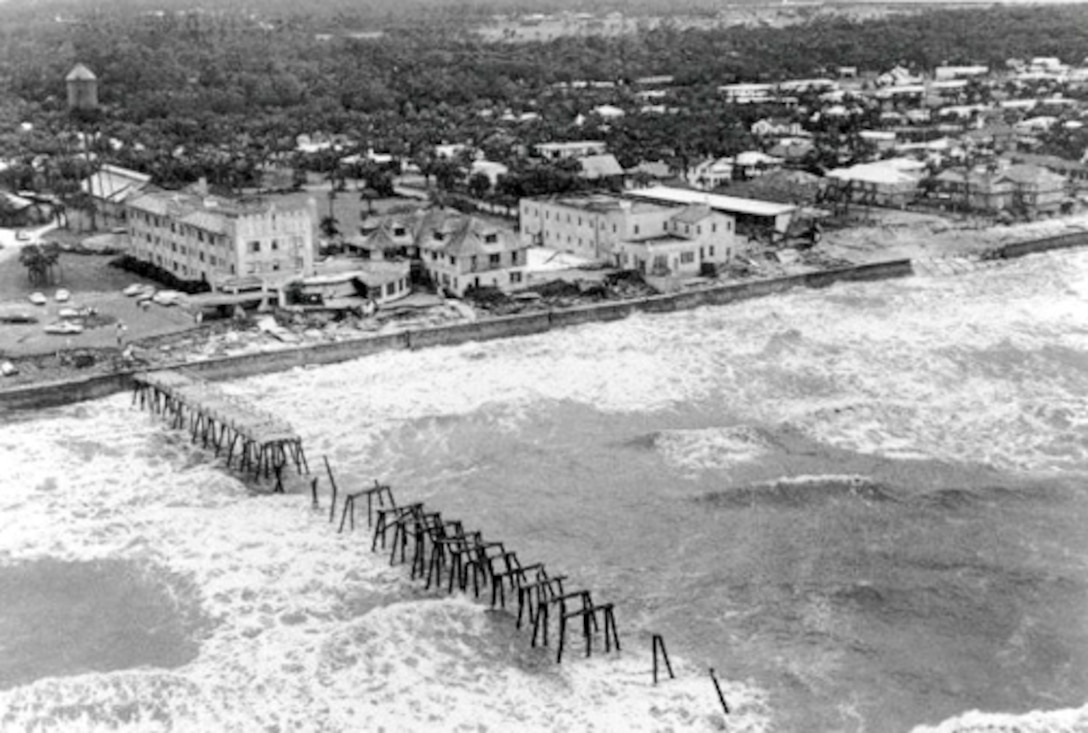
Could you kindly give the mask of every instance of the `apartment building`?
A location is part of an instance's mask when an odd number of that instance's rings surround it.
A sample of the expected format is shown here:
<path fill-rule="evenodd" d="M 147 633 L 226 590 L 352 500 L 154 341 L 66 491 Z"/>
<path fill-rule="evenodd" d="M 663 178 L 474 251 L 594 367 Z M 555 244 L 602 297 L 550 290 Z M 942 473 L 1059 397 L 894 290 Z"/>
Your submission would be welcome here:
<path fill-rule="evenodd" d="M 558 196 L 520 201 L 521 233 L 523 243 L 569 252 L 584 258 L 647 272 L 655 267 L 660 270 L 658 257 L 666 257 L 669 272 L 695 275 L 703 262 L 725 262 L 735 251 L 735 222 L 733 216 L 702 206 L 678 206 L 598 194 L 581 196 Z"/>
<path fill-rule="evenodd" d="M 660 235 L 666 230 L 666 222 L 674 209 L 659 204 L 628 200 L 605 194 L 565 195 L 520 200 L 519 209 L 522 242 L 529 246 L 543 246 L 572 253 L 586 259 L 612 262 L 617 242 Z"/>
<path fill-rule="evenodd" d="M 203 281 L 217 289 L 235 287 L 244 284 L 255 286 L 277 286 L 300 274 L 310 274 L 313 268 L 316 219 L 316 205 L 312 199 L 302 202 L 275 202 L 265 199 L 241 200 L 182 191 L 146 193 L 125 201 L 131 256 L 155 265 L 183 280 Z"/>

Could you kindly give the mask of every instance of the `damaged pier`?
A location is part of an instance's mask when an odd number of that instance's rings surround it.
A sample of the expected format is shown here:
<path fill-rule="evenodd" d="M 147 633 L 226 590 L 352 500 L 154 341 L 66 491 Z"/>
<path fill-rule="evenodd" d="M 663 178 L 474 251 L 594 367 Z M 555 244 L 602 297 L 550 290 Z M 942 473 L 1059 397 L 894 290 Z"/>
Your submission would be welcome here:
<path fill-rule="evenodd" d="M 276 479 L 276 491 L 283 491 L 283 469 L 292 461 L 299 473 L 310 473 L 301 438 L 286 421 L 237 397 L 229 395 L 211 384 L 176 371 L 164 370 L 133 375 L 134 388 L 133 401 L 170 420 L 171 426 L 177 429 L 188 428 L 194 442 L 200 441 L 205 448 L 213 445 L 217 457 L 225 449 L 229 468 L 237 457 L 237 469 L 253 474 L 254 478 Z"/>

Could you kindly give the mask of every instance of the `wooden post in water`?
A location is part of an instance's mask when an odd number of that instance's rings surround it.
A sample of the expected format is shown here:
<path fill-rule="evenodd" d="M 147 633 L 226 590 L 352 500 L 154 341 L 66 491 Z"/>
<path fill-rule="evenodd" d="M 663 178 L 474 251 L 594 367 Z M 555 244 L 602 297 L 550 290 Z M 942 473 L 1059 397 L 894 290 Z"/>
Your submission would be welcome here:
<path fill-rule="evenodd" d="M 714 668 L 710 668 L 709 671 L 710 676 L 715 688 L 724 712 L 728 717 L 730 711 L 718 680 L 715 674 Z"/>
<path fill-rule="evenodd" d="M 327 456 L 323 456 L 323 458 L 331 488 L 331 498 L 329 522 L 333 522 L 335 517 L 335 513 L 338 489 L 335 479 L 332 473 L 330 465 Z M 341 524 L 341 531 L 342 529 L 342 523 Z"/>
<path fill-rule="evenodd" d="M 663 637 L 659 634 L 654 634 L 652 638 L 653 664 L 653 682 L 655 686 L 658 681 L 658 656 L 659 650 L 669 675 L 670 679 L 676 679 L 669 661 Z"/>

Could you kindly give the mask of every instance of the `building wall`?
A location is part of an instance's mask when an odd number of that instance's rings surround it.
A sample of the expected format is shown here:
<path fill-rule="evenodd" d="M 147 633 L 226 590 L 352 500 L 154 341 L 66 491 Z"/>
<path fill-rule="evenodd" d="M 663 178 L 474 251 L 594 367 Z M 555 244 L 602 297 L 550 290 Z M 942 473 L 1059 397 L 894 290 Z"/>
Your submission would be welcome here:
<path fill-rule="evenodd" d="M 523 248 L 501 252 L 490 255 L 482 254 L 468 257 L 451 255 L 439 249 L 424 248 L 421 254 L 424 269 L 436 286 L 444 288 L 460 297 L 471 287 L 494 287 L 506 292 L 525 286 L 524 268 L 526 264 L 526 256 Z"/>
<path fill-rule="evenodd" d="M 273 205 L 270 209 L 264 212 L 239 216 L 234 222 L 234 242 L 237 273 L 241 275 L 256 275 L 269 282 L 280 282 L 294 274 L 312 272 L 314 257 L 313 224 L 313 207 L 290 209 L 281 209 Z"/>
<path fill-rule="evenodd" d="M 214 286 L 227 278 L 255 274 L 271 284 L 282 282 L 294 274 L 311 272 L 313 267 L 312 207 L 283 211 L 274 206 L 265 212 L 234 217 L 223 211 L 218 218 L 224 225 L 222 231 L 215 231 L 181 222 L 172 215 L 153 214 L 142 209 L 129 208 L 127 219 L 132 255 L 138 259 L 149 262 L 185 280 L 205 280 Z"/>
<path fill-rule="evenodd" d="M 616 265 L 626 269 L 634 269 L 647 274 L 653 273 L 690 276 L 699 274 L 703 263 L 726 264 L 738 254 L 738 241 L 733 220 L 729 217 L 719 213 L 715 213 L 696 223 L 687 223 L 671 220 L 668 227 L 669 240 L 654 239 L 640 241 L 630 240 L 619 243 L 616 253 Z"/>
<path fill-rule="evenodd" d="M 79 79 L 67 81 L 67 101 L 69 109 L 92 110 L 98 107 L 97 79 Z"/>
<path fill-rule="evenodd" d="M 616 207 L 599 210 L 575 205 L 565 202 L 527 199 L 520 202 L 522 242 L 527 245 L 537 244 L 554 249 L 565 251 L 590 259 L 612 261 L 616 244 L 623 240 L 660 236 L 665 230 L 667 220 L 676 211 L 663 207 L 632 206 L 629 201 L 618 201 Z"/>

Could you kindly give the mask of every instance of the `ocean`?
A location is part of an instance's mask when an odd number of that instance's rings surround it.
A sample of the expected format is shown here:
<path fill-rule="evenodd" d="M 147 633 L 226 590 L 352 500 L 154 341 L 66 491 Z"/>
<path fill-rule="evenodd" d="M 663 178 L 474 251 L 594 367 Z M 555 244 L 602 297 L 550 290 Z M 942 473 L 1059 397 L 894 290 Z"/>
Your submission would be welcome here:
<path fill-rule="evenodd" d="M 313 510 L 306 478 L 294 478 L 287 494 L 269 495 L 123 395 L 7 419 L 0 433 L 0 730 L 6 731 L 842 731 L 847 732 L 1088 731 L 1088 251 L 1038 255 L 972 274 L 838 285 L 726 306 L 588 325 L 532 337 L 407 352 L 229 382 L 222 387 L 288 419 L 303 436 L 314 475 L 327 455 L 343 491 L 388 481 L 400 502 L 421 501 L 559 574 L 614 606 L 623 652 L 584 657 L 579 639 L 558 666 L 553 651 L 533 649 L 511 615 L 467 597 L 429 591 L 371 548 L 364 526 L 340 535 L 328 521 L 328 496 Z M 651 684 L 651 635 L 664 637 L 677 678 Z M 709 677 L 714 667 L 731 712 L 725 716 Z"/>

